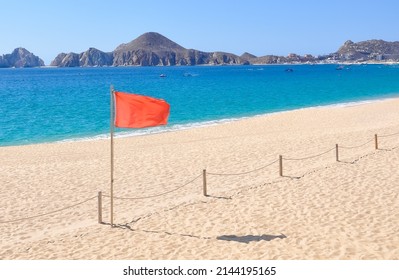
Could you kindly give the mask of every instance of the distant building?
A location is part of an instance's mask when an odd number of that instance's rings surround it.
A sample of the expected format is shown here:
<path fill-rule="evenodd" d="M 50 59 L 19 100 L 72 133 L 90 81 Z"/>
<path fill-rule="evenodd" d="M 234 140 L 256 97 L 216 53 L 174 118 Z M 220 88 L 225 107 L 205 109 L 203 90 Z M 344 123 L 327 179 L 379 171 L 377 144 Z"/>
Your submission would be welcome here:
<path fill-rule="evenodd" d="M 379 54 L 375 56 L 375 59 L 378 61 L 382 61 L 384 58 L 385 57 L 381 54 Z"/>

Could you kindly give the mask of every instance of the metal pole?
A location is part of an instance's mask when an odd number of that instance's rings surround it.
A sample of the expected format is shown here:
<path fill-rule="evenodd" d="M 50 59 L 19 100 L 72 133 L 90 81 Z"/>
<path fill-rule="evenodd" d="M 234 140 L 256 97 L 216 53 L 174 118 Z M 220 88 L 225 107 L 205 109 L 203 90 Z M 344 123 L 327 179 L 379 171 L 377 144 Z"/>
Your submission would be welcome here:
<path fill-rule="evenodd" d="M 376 133 L 375 135 L 375 148 L 377 151 L 378 147 L 378 137 Z"/>
<path fill-rule="evenodd" d="M 113 205 L 113 192 L 114 172 L 114 145 L 113 141 L 114 127 L 114 89 L 112 85 L 111 84 L 110 91 L 110 132 L 111 148 L 110 146 L 111 154 L 111 159 L 110 166 L 111 170 L 110 179 L 110 222 L 112 228 L 114 226 Z"/>
<path fill-rule="evenodd" d="M 282 155 L 279 155 L 279 175 L 282 176 L 283 176 L 283 160 Z"/>

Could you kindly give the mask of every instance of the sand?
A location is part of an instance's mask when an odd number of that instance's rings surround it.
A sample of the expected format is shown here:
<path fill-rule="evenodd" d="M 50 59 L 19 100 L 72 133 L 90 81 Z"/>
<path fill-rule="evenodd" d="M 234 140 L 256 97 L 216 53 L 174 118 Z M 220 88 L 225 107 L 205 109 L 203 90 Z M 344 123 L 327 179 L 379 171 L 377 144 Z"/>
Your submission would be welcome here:
<path fill-rule="evenodd" d="M 399 98 L 352 106 L 305 109 L 251 118 L 219 125 L 137 137 L 115 139 L 115 196 L 123 198 L 150 197 L 146 199 L 115 199 L 114 229 L 110 225 L 109 197 L 103 196 L 103 224 L 98 223 L 97 192 L 109 195 L 110 159 L 109 140 L 86 141 L 7 147 L 0 147 L 0 259 L 383 259 L 399 259 L 399 134 L 378 138 L 379 150 L 374 148 L 374 134 L 387 135 L 399 133 Z M 202 181 L 203 168 L 214 174 L 244 174 L 226 176 L 207 174 L 207 197 L 203 196 Z M 283 177 L 279 176 L 278 156 L 283 155 Z M 339 144 L 339 157 L 340 161 L 336 163 L 335 144 Z M 74 206 L 63 211 L 53 212 L 70 206 Z M 46 214 L 37 218 L 20 219 Z M 310 157 L 304 160 L 286 160 Z"/>

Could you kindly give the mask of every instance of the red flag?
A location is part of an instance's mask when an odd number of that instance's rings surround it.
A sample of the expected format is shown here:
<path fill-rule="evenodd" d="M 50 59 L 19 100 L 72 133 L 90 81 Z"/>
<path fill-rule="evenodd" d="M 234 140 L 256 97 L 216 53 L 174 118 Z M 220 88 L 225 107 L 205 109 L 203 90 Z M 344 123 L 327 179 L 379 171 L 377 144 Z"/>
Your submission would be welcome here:
<path fill-rule="evenodd" d="M 163 100 L 136 94 L 129 94 L 121 92 L 114 92 L 115 100 L 115 126 L 123 128 L 142 128 L 167 124 L 168 117 L 169 115 L 170 105 Z"/>

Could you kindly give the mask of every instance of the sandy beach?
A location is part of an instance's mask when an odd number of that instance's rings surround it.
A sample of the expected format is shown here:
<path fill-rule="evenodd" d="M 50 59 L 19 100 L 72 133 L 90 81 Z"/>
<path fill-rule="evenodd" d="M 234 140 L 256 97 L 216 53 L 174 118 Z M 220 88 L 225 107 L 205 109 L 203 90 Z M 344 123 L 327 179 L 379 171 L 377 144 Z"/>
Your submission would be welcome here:
<path fill-rule="evenodd" d="M 111 228 L 109 211 L 110 140 L 83 141 L 8 147 L 0 147 L 0 259 L 363 259 L 399 259 L 399 98 L 344 107 L 312 108 L 250 118 L 212 126 L 115 140 L 115 228 Z M 100 190 L 103 194 L 103 224 L 98 224 L 97 195 Z M 207 171 L 207 197 L 203 196 L 203 168 Z M 283 155 L 283 176 L 279 176 L 279 155 Z M 378 135 L 379 150 L 375 149 L 374 134 Z M 339 162 L 336 161 L 335 144 L 339 145 Z"/>

